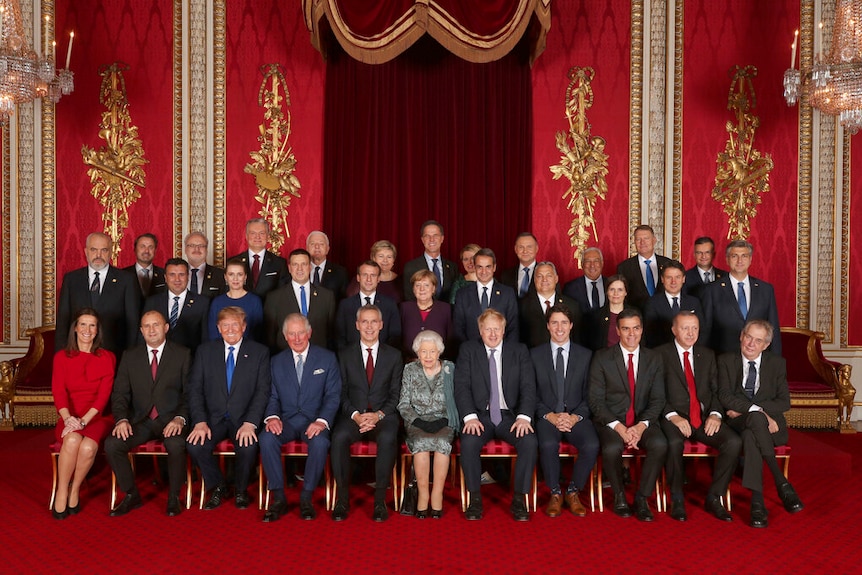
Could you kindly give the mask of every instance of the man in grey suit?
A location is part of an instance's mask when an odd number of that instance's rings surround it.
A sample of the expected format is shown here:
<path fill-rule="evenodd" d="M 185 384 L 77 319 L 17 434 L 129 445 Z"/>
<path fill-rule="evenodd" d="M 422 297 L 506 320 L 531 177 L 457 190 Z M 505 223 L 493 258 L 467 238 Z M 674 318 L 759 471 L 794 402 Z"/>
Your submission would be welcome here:
<path fill-rule="evenodd" d="M 190 268 L 189 279 L 189 290 L 195 295 L 204 295 L 211 299 L 227 291 L 225 269 L 207 264 L 206 260 L 208 251 L 208 239 L 202 232 L 191 232 L 184 238 L 184 254 Z"/>
<path fill-rule="evenodd" d="M 703 236 L 696 239 L 694 243 L 694 254 L 696 265 L 686 271 L 683 292 L 701 299 L 703 292 L 708 285 L 717 280 L 726 278 L 728 272 L 714 266 L 715 244 L 711 237 Z"/>

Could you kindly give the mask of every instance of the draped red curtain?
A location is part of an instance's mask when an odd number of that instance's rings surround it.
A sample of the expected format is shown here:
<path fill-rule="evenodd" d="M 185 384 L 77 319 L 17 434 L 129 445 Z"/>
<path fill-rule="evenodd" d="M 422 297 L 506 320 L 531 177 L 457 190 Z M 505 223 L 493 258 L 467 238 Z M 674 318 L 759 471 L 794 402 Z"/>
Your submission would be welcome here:
<path fill-rule="evenodd" d="M 454 259 L 463 243 L 474 242 L 497 249 L 501 267 L 514 258 L 508 249 L 517 233 L 530 227 L 531 215 L 532 126 L 530 69 L 525 41 L 503 59 L 485 64 L 471 64 L 450 53 L 427 36 L 394 60 L 376 65 L 361 64 L 337 48 L 328 52 L 324 136 L 324 228 L 333 234 L 333 258 L 343 262 L 358 262 L 368 257 L 372 242 L 385 238 L 397 245 L 399 265 L 421 253 L 419 227 L 426 219 L 437 219 L 445 226 L 444 256 Z"/>

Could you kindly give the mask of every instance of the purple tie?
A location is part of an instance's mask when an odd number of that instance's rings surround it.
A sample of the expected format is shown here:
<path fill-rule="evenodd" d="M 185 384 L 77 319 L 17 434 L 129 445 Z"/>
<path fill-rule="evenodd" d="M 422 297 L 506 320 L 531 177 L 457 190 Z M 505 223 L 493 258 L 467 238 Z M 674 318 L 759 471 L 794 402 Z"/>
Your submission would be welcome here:
<path fill-rule="evenodd" d="M 498 377 L 495 359 L 494 360 L 495 349 L 491 349 L 489 357 L 490 389 L 489 409 L 491 421 L 495 426 L 501 424 L 502 418 L 500 404 L 500 396 L 498 386 Z"/>

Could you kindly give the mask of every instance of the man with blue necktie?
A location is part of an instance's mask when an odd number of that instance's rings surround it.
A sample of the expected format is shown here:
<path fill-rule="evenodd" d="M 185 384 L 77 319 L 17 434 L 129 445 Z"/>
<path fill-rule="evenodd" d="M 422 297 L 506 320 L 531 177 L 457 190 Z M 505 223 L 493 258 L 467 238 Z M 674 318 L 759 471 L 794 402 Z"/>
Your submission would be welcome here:
<path fill-rule="evenodd" d="M 663 269 L 671 260 L 654 252 L 657 241 L 653 228 L 648 225 L 640 225 L 635 228 L 633 237 L 637 254 L 619 263 L 617 267 L 617 273 L 622 275 L 626 278 L 629 288 L 627 298 L 627 302 L 643 311 L 647 300 L 655 294 L 662 286 L 661 274 Z"/>
<path fill-rule="evenodd" d="M 451 288 L 457 277 L 458 269 L 455 263 L 442 257 L 441 249 L 445 236 L 442 224 L 434 220 L 427 220 L 420 228 L 420 238 L 423 244 L 424 252 L 420 257 L 409 261 L 405 264 L 403 276 L 404 286 L 403 292 L 406 301 L 416 300 L 412 289 L 411 278 L 416 272 L 425 269 L 432 271 L 437 279 L 437 290 L 434 298 L 441 301 L 449 301 Z"/>
<path fill-rule="evenodd" d="M 514 250 L 519 262 L 517 266 L 507 269 L 501 274 L 500 282 L 512 288 L 516 292 L 519 299 L 523 299 L 528 292 L 535 292 L 534 278 L 537 263 L 538 241 L 531 232 L 521 232 L 516 238 Z"/>

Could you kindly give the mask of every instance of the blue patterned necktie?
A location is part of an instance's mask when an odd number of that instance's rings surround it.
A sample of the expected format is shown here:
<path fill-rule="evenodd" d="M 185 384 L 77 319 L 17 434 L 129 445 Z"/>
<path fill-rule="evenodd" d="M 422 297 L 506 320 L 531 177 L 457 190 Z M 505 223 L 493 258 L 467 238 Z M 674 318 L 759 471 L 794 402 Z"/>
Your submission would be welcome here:
<path fill-rule="evenodd" d="M 757 374 L 756 362 L 752 361 L 748 361 L 749 367 L 748 375 L 745 382 L 744 386 L 744 390 L 749 399 L 753 400 L 755 393 L 755 386 Z"/>
<path fill-rule="evenodd" d="M 305 290 L 305 286 L 300 286 L 300 304 L 301 312 L 303 316 L 307 316 L 308 314 L 307 300 Z"/>
<path fill-rule="evenodd" d="M 443 284 L 443 278 L 441 270 L 438 264 L 438 258 L 432 258 L 433 266 L 432 270 L 437 279 L 437 288 L 435 294 L 438 298 L 442 290 Z"/>
<path fill-rule="evenodd" d="M 673 313 L 675 314 L 679 312 L 680 310 L 679 302 L 679 298 L 677 297 L 672 297 L 673 303 L 671 307 Z"/>
<path fill-rule="evenodd" d="M 489 356 L 490 389 L 489 408 L 491 422 L 496 426 L 500 424 L 502 417 L 500 403 L 500 397 L 498 385 L 498 377 L 496 363 L 494 356 L 496 350 L 491 348 Z"/>
<path fill-rule="evenodd" d="M 656 288 L 655 279 L 651 267 L 651 259 L 643 260 L 646 265 L 646 284 L 647 290 L 650 296 L 653 296 L 655 292 L 655 286 Z"/>
<path fill-rule="evenodd" d="M 487 287 L 483 287 L 483 293 L 481 297 L 481 305 L 482 311 L 483 311 L 487 310 L 489 306 L 488 289 Z"/>
<path fill-rule="evenodd" d="M 226 372 L 227 388 L 228 394 L 230 394 L 232 382 L 232 378 L 235 368 L 235 363 L 234 354 L 235 346 L 228 346 L 228 356 L 226 362 Z"/>
<path fill-rule="evenodd" d="M 519 297 L 523 297 L 527 292 L 529 288 L 530 282 L 530 271 L 528 267 L 524 267 L 523 270 L 524 274 L 523 279 L 520 286 L 519 293 Z"/>
<path fill-rule="evenodd" d="M 179 296 L 174 296 L 174 301 L 170 313 L 169 321 L 170 325 L 170 329 L 175 329 L 178 320 L 179 312 Z"/>
<path fill-rule="evenodd" d="M 301 384 L 302 374 L 303 376 L 304 363 L 302 354 L 297 355 L 296 368 L 297 381 Z"/>
<path fill-rule="evenodd" d="M 563 354 L 563 347 L 558 347 L 557 350 L 555 365 L 555 372 L 557 387 L 557 399 L 556 410 L 558 413 L 564 411 L 565 387 L 565 366 Z"/>
<path fill-rule="evenodd" d="M 100 280 L 99 278 L 100 274 L 99 270 L 94 273 L 94 279 L 90 287 L 90 298 L 91 304 L 94 308 L 98 301 L 100 294 Z"/>
<path fill-rule="evenodd" d="M 744 288 L 744 282 L 738 282 L 738 290 L 737 294 L 739 307 L 741 313 L 744 319 L 747 319 L 747 315 L 748 311 L 747 301 Z"/>

